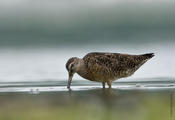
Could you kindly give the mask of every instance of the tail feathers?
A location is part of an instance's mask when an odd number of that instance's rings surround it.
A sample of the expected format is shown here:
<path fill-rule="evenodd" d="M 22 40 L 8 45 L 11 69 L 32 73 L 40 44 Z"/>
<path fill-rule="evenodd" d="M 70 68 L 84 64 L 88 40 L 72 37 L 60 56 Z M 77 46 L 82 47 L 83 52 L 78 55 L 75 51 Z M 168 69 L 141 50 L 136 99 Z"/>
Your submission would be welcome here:
<path fill-rule="evenodd" d="M 149 59 L 155 56 L 154 53 L 149 53 L 141 55 L 147 59 Z"/>

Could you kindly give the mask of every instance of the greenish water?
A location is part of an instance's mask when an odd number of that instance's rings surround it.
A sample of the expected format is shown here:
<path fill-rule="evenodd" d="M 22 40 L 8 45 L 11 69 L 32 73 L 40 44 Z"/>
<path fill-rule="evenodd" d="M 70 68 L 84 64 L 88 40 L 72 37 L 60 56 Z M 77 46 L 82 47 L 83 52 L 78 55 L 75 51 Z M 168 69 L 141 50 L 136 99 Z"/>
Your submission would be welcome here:
<path fill-rule="evenodd" d="M 145 81 L 134 80 L 130 82 L 117 82 L 113 83 L 112 89 L 102 89 L 101 84 L 96 83 L 87 81 L 74 81 L 71 87 L 71 91 L 66 88 L 67 82 L 63 81 L 27 82 L 4 82 L 0 84 L 0 119 L 5 120 L 30 120 L 28 119 L 37 120 L 50 120 L 48 119 L 57 120 L 83 120 L 81 119 L 90 120 L 154 120 L 175 120 L 175 102 L 175 94 L 174 96 L 175 89 L 175 85 L 174 78 L 154 78 L 154 79 Z M 155 80 L 155 79 L 159 79 L 161 81 Z"/>
<path fill-rule="evenodd" d="M 67 90 L 64 82 L 43 82 L 39 84 L 33 83 L 21 83 L 7 84 L 1 85 L 0 90 L 0 119 L 5 120 L 40 120 L 38 119 L 47 120 L 51 119 L 54 120 L 83 120 L 81 119 L 90 120 L 153 120 L 175 120 L 175 104 L 175 94 L 174 96 L 175 88 L 175 83 L 172 81 L 170 81 L 165 84 L 161 82 L 140 82 L 138 85 L 138 82 L 122 83 L 116 83 L 113 85 L 113 89 L 102 89 L 100 85 L 96 84 L 92 84 L 87 82 L 84 83 L 79 81 L 74 83 L 71 90 Z M 56 83 L 59 83 L 57 87 Z"/>

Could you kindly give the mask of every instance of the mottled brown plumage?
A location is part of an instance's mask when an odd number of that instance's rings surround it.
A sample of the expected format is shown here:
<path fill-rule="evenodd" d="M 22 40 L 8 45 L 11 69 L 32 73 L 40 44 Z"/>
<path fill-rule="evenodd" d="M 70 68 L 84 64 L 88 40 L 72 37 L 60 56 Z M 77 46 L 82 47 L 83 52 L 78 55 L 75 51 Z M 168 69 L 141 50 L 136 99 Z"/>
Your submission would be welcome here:
<path fill-rule="evenodd" d="M 154 56 L 154 55 L 155 54 L 151 53 L 140 55 L 134 55 L 115 53 L 108 53 L 92 52 L 94 53 L 89 53 L 81 59 L 76 57 L 70 58 L 66 64 L 66 69 L 68 70 L 69 74 L 68 88 L 70 88 L 71 81 L 74 73 L 77 73 L 84 78 L 93 81 L 102 82 L 103 88 L 105 88 L 105 83 L 107 83 L 110 88 L 111 86 L 111 82 L 120 78 L 131 76 L 134 72 L 148 60 Z"/>

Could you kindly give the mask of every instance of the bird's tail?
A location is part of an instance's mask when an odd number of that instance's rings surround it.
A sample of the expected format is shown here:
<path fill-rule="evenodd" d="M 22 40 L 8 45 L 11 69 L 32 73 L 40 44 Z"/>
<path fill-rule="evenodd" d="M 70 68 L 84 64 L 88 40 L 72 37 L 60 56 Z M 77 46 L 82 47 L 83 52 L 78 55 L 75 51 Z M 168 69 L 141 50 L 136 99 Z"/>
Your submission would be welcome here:
<path fill-rule="evenodd" d="M 155 56 L 154 53 L 149 53 L 141 55 L 147 59 L 149 59 Z"/>

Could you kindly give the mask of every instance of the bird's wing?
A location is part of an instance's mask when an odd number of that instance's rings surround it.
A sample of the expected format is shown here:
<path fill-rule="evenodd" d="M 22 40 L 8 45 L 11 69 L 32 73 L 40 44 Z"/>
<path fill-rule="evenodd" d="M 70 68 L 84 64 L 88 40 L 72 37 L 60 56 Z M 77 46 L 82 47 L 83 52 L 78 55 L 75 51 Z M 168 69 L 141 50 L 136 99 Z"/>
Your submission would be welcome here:
<path fill-rule="evenodd" d="M 144 60 L 140 60 L 143 59 L 138 55 L 132 55 L 116 53 L 103 53 L 93 52 L 95 53 L 90 53 L 85 56 L 84 57 L 83 59 L 87 68 L 88 68 L 88 70 L 96 72 L 102 71 L 106 72 L 113 71 L 126 71 L 128 69 L 132 69 L 140 64 Z"/>
<path fill-rule="evenodd" d="M 111 74 L 111 67 L 113 63 L 115 63 L 114 59 L 112 59 L 108 57 L 103 53 L 90 53 L 88 54 L 83 58 L 88 74 L 92 76 L 95 80 L 95 78 L 99 78 L 99 76 L 104 76 L 109 75 L 110 72 Z"/>

